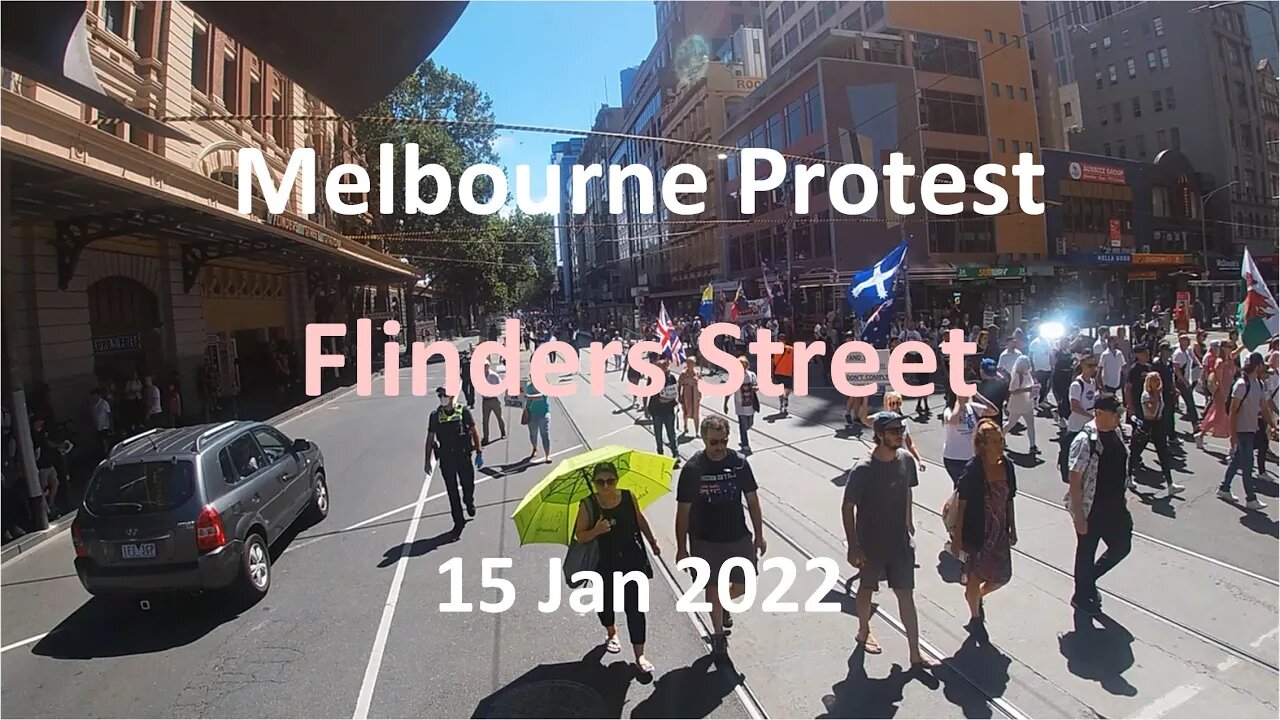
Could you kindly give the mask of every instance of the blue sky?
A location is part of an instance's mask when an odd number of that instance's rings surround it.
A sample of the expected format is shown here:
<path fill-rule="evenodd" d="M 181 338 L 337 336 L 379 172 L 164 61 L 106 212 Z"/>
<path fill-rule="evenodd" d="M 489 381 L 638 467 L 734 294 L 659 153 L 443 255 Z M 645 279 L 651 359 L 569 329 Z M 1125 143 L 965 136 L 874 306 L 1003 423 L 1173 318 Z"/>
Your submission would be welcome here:
<path fill-rule="evenodd" d="M 441 65 L 473 82 L 491 97 L 497 122 L 589 129 L 599 106 L 607 100 L 612 105 L 620 104 L 619 70 L 641 63 L 655 40 L 654 4 L 647 1 L 592 2 L 488 2 L 473 0 L 431 57 Z M 545 133 L 502 132 L 495 146 L 513 182 L 515 164 L 530 164 L 533 168 L 533 199 L 545 197 L 544 169 L 549 161 L 552 142 L 565 138 Z"/>

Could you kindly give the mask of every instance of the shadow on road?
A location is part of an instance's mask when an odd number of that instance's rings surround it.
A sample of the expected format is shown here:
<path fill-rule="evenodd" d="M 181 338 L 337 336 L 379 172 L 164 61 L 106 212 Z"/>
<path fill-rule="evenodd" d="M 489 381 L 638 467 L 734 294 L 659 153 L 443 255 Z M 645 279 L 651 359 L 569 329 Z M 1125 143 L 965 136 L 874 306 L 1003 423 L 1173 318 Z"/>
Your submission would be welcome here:
<path fill-rule="evenodd" d="M 714 712 L 744 679 L 729 663 L 717 668 L 709 655 L 704 655 L 686 667 L 669 671 L 658 678 L 649 697 L 637 704 L 631 713 L 631 718 L 703 718 Z"/>
<path fill-rule="evenodd" d="M 377 568 L 386 568 L 396 563 L 402 556 L 411 558 L 425 555 L 444 545 L 456 542 L 459 537 L 450 530 L 428 538 L 420 539 L 408 544 L 402 543 L 386 550 L 382 559 L 378 564 Z"/>
<path fill-rule="evenodd" d="M 142 611 L 134 602 L 94 597 L 72 613 L 32 648 L 32 654 L 59 659 L 86 659 L 130 656 L 162 651 L 190 644 L 225 623 L 235 619 L 254 604 L 237 596 L 220 593 L 209 593 L 198 597 L 182 596 L 153 599 L 152 610 Z"/>
<path fill-rule="evenodd" d="M 1240 524 L 1245 527 L 1259 534 L 1268 535 L 1273 538 L 1280 538 L 1280 522 L 1272 519 L 1268 516 L 1262 513 L 1250 511 L 1240 517 Z"/>
<path fill-rule="evenodd" d="M 1074 618 L 1074 629 L 1059 637 L 1060 652 L 1067 659 L 1069 672 L 1083 679 L 1097 681 L 1101 687 L 1114 695 L 1134 697 L 1139 691 L 1122 676 L 1135 663 L 1132 648 L 1133 636 L 1125 627 L 1106 615 L 1101 615 L 1097 619 L 1101 627 L 1097 627 L 1087 615 L 1077 612 Z"/>
<path fill-rule="evenodd" d="M 473 713 L 473 718 L 620 718 L 634 673 L 634 667 L 626 661 L 615 661 L 606 666 L 601 664 L 605 647 L 598 646 L 577 662 L 540 664 L 481 700 Z"/>
<path fill-rule="evenodd" d="M 916 678 L 932 689 L 936 689 L 939 684 L 937 679 L 926 673 L 904 671 L 900 664 L 894 662 L 888 675 L 883 678 L 869 678 L 865 668 L 865 649 L 861 646 L 857 646 L 848 660 L 848 674 L 845 679 L 833 685 L 831 694 L 821 698 L 827 711 L 818 718 L 891 718 L 895 716 L 903 699 L 905 686 Z"/>

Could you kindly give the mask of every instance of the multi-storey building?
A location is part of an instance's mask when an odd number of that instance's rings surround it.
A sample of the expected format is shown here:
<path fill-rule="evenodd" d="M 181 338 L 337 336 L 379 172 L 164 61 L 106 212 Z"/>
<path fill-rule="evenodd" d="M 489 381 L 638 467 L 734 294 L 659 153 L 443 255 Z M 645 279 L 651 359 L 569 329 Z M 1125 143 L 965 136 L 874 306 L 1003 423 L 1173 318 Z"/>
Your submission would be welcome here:
<path fill-rule="evenodd" d="M 244 146 L 260 148 L 277 179 L 295 148 L 317 150 L 317 176 L 354 157 L 351 130 L 322 102 L 187 6 L 176 2 L 90 2 L 85 19 L 94 69 L 108 95 L 154 116 L 250 115 L 249 119 L 201 121 L 180 125 L 190 143 L 105 118 L 81 102 L 21 75 L 5 72 L 3 132 L 4 188 L 3 299 L 7 376 L 31 387 L 47 385 L 50 405 L 58 417 L 75 417 L 91 387 L 138 372 L 153 374 L 162 382 L 176 376 L 185 392 L 187 415 L 201 415 L 205 384 L 196 382 L 203 364 L 218 382 L 217 392 L 234 393 L 267 378 L 272 370 L 266 352 L 270 343 L 292 343 L 301 354 L 306 323 L 314 321 L 344 322 L 351 310 L 373 318 L 391 317 L 400 303 L 385 290 L 410 285 L 419 277 L 415 269 L 348 236 L 363 223 L 325 211 L 304 217 L 296 190 L 283 214 L 270 214 L 259 198 L 248 216 L 237 212 L 237 151 Z"/>
<path fill-rule="evenodd" d="M 576 289 L 573 279 L 572 254 L 570 248 L 570 235 L 568 231 L 568 220 L 571 213 L 571 205 L 570 186 L 573 166 L 577 163 L 583 144 L 583 137 L 553 143 L 550 162 L 560 168 L 560 206 L 556 221 L 556 243 L 559 265 L 558 281 L 561 287 L 561 299 L 568 304 L 574 303 Z"/>
<path fill-rule="evenodd" d="M 1274 60 L 1267 58 L 1259 61 L 1257 68 L 1257 79 L 1264 134 L 1266 172 L 1267 180 L 1263 188 L 1264 196 L 1271 198 L 1280 197 L 1280 83 L 1277 76 L 1277 67 Z M 1280 217 L 1273 206 L 1269 222 L 1271 227 L 1280 226 Z"/>
<path fill-rule="evenodd" d="M 724 255 L 722 244 L 727 197 L 723 192 L 724 169 L 727 157 L 714 147 L 724 133 L 727 112 L 760 85 L 762 78 L 747 75 L 745 63 L 725 64 L 713 60 L 693 82 L 681 83 L 675 74 L 665 75 L 663 121 L 668 138 L 689 143 L 702 143 L 708 146 L 670 143 L 664 152 L 667 168 L 686 163 L 702 168 L 707 181 L 708 192 L 700 198 L 705 202 L 705 211 L 695 216 L 670 215 L 668 225 L 670 252 L 665 255 L 667 269 L 659 282 L 665 289 L 653 296 L 677 298 L 667 303 L 669 310 L 693 314 L 702 289 L 711 281 L 725 277 Z"/>
<path fill-rule="evenodd" d="M 1040 148 L 1034 95 L 1036 82 L 1023 36 L 1024 20 L 1017 3 L 890 3 L 876 1 L 844 3 L 768 2 L 765 7 L 766 44 L 771 75 L 731 119 L 724 142 L 742 147 L 771 147 L 786 153 L 844 163 L 861 162 L 878 170 L 897 149 L 918 165 L 952 162 L 969 174 L 988 161 L 1011 167 L 1022 153 Z M 810 217 L 788 218 L 790 204 L 772 200 L 757 216 L 761 224 L 736 227 L 728 240 L 728 271 L 750 274 L 764 262 L 796 276 L 796 287 L 814 286 L 798 300 L 802 310 L 817 312 L 839 307 L 840 288 L 852 270 L 868 266 L 903 239 L 909 240 L 913 299 L 928 304 L 928 281 L 951 282 L 956 276 L 955 264 L 1035 263 L 1046 258 L 1043 218 L 1012 213 L 994 218 L 971 214 L 929 221 L 922 212 L 900 219 L 882 202 L 854 223 L 832 214 L 824 188 L 811 187 Z M 1016 198 L 1016 178 L 1009 177 L 1003 185 Z M 918 184 L 908 194 L 918 196 Z"/>
<path fill-rule="evenodd" d="M 1166 149 L 1181 150 L 1197 170 L 1211 176 L 1201 183 L 1210 206 L 1205 236 L 1189 237 L 1187 250 L 1208 252 L 1203 263 L 1210 265 L 1212 256 L 1234 257 L 1244 245 L 1256 245 L 1255 254 L 1273 254 L 1276 243 L 1275 225 L 1270 222 L 1276 207 L 1275 194 L 1267 191 L 1266 131 L 1261 99 L 1262 93 L 1241 8 L 1235 4 L 1191 14 L 1182 3 L 1147 2 L 1095 22 L 1087 29 L 1070 33 L 1080 96 L 1081 132 L 1072 140 L 1072 149 L 1113 157 L 1152 160 Z"/>
<path fill-rule="evenodd" d="M 583 323 L 612 322 L 631 319 L 634 305 L 627 286 L 623 284 L 618 259 L 618 239 L 617 226 L 608 208 L 608 183 L 594 181 L 586 184 L 585 213 L 570 215 L 567 222 L 570 241 L 571 266 L 574 274 L 573 282 L 576 289 L 576 310 Z M 579 164 L 608 166 L 612 139 L 597 133 L 585 138 L 579 156 Z M 623 111 L 621 107 L 601 106 L 591 129 L 596 132 L 618 132 L 623 121 Z M 625 86 L 629 72 L 623 71 L 622 80 Z"/>

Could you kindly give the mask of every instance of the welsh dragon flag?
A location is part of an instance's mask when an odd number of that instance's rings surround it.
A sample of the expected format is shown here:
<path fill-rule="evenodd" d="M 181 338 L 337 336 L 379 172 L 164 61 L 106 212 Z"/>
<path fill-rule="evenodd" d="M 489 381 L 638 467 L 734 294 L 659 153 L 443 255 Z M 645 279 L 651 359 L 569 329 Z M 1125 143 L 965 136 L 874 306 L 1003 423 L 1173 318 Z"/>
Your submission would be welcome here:
<path fill-rule="evenodd" d="M 1277 302 L 1267 286 L 1264 277 L 1255 264 L 1251 255 L 1246 248 L 1241 265 L 1241 272 L 1245 287 L 1245 295 L 1238 307 L 1237 324 L 1244 347 L 1251 350 L 1264 345 L 1272 338 L 1276 337 L 1280 328 L 1280 317 L 1277 313 Z"/>

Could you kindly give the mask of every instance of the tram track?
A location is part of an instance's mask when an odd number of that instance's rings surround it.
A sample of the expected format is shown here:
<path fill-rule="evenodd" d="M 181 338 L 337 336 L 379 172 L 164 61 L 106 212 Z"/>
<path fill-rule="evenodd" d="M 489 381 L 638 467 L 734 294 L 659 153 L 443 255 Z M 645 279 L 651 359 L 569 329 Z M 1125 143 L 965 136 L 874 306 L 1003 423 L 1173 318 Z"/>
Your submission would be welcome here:
<path fill-rule="evenodd" d="M 1027 720 L 1030 716 L 1002 697 L 995 696 L 949 661 L 949 656 L 922 637 L 919 641 L 921 653 L 937 661 L 980 694 L 986 703 L 993 711 L 1013 720 Z M 762 522 L 772 533 L 807 560 L 820 557 L 766 517 Z M 873 607 L 876 614 L 905 638 L 906 632 L 905 627 L 900 619 L 876 603 Z M 662 573 L 676 596 L 681 594 L 677 579 L 663 557 L 653 558 L 662 569 Z M 710 648 L 708 640 L 711 633 L 710 625 L 700 614 L 689 612 L 687 614 L 701 634 L 704 642 Z M 751 699 L 743 699 L 750 709 L 752 702 L 760 711 L 760 718 L 765 718 L 763 707 L 745 682 L 738 684 Z M 617 414 L 636 420 L 632 408 L 625 407 L 607 393 L 603 396 L 621 412 Z M 581 442 L 590 449 L 590 443 L 567 412 L 565 412 Z M 840 575 L 838 584 L 848 590 L 858 576 Z M 760 433 L 777 443 L 778 449 L 789 446 L 779 438 Z M 581 373 L 575 373 L 577 377 L 582 378 Z"/>

